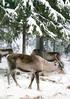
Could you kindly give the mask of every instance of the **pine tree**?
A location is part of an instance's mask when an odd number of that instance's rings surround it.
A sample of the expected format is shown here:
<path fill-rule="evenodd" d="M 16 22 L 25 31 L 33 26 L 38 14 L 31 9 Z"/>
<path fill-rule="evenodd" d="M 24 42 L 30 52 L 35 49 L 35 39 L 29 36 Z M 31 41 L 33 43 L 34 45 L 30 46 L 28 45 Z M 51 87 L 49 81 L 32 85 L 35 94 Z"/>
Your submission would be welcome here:
<path fill-rule="evenodd" d="M 65 40 L 69 39 L 70 35 L 69 33 L 69 29 L 68 25 L 70 25 L 70 19 L 69 15 L 70 11 L 68 6 L 64 4 L 63 0 L 59 0 L 59 3 L 58 0 L 43 0 L 45 1 L 39 0 L 14 0 L 14 2 L 13 1 L 13 0 L 10 1 L 8 0 L 7 1 L 4 6 L 3 6 L 1 2 L 1 5 L 4 9 L 5 10 L 4 13 L 2 11 L 0 12 L 4 14 L 2 14 L 0 16 L 3 16 L 4 15 L 4 19 L 3 23 L 2 23 L 5 28 L 7 27 L 9 31 L 5 35 L 4 37 L 8 36 L 6 35 L 9 33 L 10 39 L 11 37 L 11 41 L 16 38 L 17 38 L 20 33 L 24 34 L 23 36 L 24 40 L 23 38 L 24 46 L 25 44 L 25 35 L 28 33 L 37 35 L 45 37 L 45 36 L 50 39 L 52 38 L 55 39 L 57 38 L 62 39 L 67 39 Z M 11 14 L 7 9 L 7 5 L 6 3 L 9 3 L 10 6 L 8 8 L 13 8 L 14 10 Z M 30 20 L 32 20 L 31 24 L 30 21 Z M 15 11 L 16 15 L 14 13 Z M 2 9 L 1 6 L 0 8 Z M 14 18 L 11 17 L 13 16 Z M 14 3 L 14 5 L 12 4 Z M 6 40 L 8 39 L 4 38 L 6 39 Z M 25 46 L 23 47 L 25 48 Z M 9 38 L 8 40 L 9 41 Z"/>

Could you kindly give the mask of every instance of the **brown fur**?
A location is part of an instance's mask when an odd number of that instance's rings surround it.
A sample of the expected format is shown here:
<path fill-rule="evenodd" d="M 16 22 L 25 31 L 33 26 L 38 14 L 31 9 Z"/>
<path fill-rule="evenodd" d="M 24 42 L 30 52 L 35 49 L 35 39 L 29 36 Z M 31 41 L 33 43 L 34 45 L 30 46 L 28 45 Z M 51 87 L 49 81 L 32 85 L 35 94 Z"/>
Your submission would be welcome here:
<path fill-rule="evenodd" d="M 14 59 L 16 62 L 17 59 L 21 59 L 22 61 L 23 62 L 28 63 L 33 61 L 31 56 L 22 54 L 11 54 L 6 58 L 10 61 L 12 59 Z"/>

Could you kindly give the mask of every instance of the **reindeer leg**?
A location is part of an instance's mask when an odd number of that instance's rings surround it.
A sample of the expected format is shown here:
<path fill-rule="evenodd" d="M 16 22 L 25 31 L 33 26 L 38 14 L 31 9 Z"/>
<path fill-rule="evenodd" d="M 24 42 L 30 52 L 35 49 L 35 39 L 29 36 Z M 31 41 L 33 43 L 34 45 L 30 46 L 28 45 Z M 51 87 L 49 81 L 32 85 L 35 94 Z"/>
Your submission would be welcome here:
<path fill-rule="evenodd" d="M 35 77 L 35 74 L 33 72 L 31 79 L 31 81 L 28 88 L 32 89 L 31 88 L 32 84 Z"/>
<path fill-rule="evenodd" d="M 39 91 L 39 72 L 37 72 L 35 73 L 36 77 L 37 88 Z"/>
<path fill-rule="evenodd" d="M 10 75 L 9 70 L 6 69 L 6 74 L 8 82 L 8 85 L 10 85 Z"/>
<path fill-rule="evenodd" d="M 7 76 L 9 86 L 10 84 L 10 73 L 11 75 L 14 70 L 8 71 L 10 70 L 5 71 L 7 72 L 6 76 Z"/>
<path fill-rule="evenodd" d="M 15 73 L 14 70 L 11 74 L 11 75 L 17 86 L 21 87 L 17 82 L 16 78 L 15 77 Z"/>
<path fill-rule="evenodd" d="M 8 83 L 10 86 L 10 74 L 7 74 Z"/>

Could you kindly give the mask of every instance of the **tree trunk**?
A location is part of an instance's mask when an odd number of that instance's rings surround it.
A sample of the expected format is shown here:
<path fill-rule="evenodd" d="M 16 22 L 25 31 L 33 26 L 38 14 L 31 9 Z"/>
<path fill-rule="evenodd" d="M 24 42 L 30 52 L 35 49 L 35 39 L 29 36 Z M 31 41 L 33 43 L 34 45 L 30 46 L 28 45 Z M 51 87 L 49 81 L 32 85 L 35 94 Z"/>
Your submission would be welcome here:
<path fill-rule="evenodd" d="M 23 35 L 22 47 L 22 53 L 26 53 L 26 24 L 23 23 L 23 30 L 22 37 Z"/>
<path fill-rule="evenodd" d="M 42 52 L 44 48 L 43 45 L 43 36 L 41 36 L 40 39 L 40 49 Z"/>
<path fill-rule="evenodd" d="M 55 40 L 53 40 L 53 52 L 55 52 Z"/>
<path fill-rule="evenodd" d="M 40 51 L 40 55 L 42 55 L 42 53 L 41 53 L 43 50 L 43 36 L 39 37 L 41 36 L 36 36 L 36 49 L 39 49 Z"/>

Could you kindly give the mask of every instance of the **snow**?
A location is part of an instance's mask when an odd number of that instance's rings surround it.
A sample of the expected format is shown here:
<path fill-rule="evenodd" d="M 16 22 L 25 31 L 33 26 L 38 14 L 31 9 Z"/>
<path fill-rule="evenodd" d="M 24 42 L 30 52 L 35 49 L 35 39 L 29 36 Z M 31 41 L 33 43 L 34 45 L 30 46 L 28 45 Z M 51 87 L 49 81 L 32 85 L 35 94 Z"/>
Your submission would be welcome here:
<path fill-rule="evenodd" d="M 7 78 L 5 75 L 7 73 L 4 73 L 0 74 L 0 99 L 70 99 L 70 89 L 66 88 L 70 85 L 70 63 L 69 59 L 70 57 L 64 56 L 63 54 L 62 58 L 62 62 L 63 61 L 65 65 L 64 70 L 65 70 L 65 74 L 52 74 L 44 76 L 40 76 L 40 91 L 37 90 L 36 87 L 37 89 L 36 85 L 36 81 L 34 80 L 32 87 L 32 89 L 29 89 L 27 88 L 29 83 L 30 83 L 31 74 L 29 73 L 24 73 L 20 72 L 21 74 L 22 75 L 17 75 L 17 80 L 21 86 L 21 88 L 20 88 L 17 86 L 16 85 L 10 76 L 11 83 L 12 84 L 8 85 Z M 2 68 L 4 66 L 6 66 L 7 62 L 6 64 L 6 60 L 5 57 L 2 61 L 2 63 L 0 63 L 0 67 L 2 64 Z"/>
<path fill-rule="evenodd" d="M 65 20 L 65 18 L 59 13 L 51 7 L 48 1 L 44 0 L 38 0 L 41 2 L 46 5 L 44 6 L 47 8 L 48 6 L 49 17 L 52 16 L 52 21 L 53 19 L 56 23 L 58 19 L 58 17 L 59 15 L 64 22 Z M 62 3 L 61 2 L 61 4 L 62 4 Z"/>
<path fill-rule="evenodd" d="M 3 6 L 5 6 L 5 0 L 1 1 L 3 2 Z"/>
<path fill-rule="evenodd" d="M 63 0 L 57 0 L 57 5 L 59 9 L 62 9 L 64 7 L 64 3 Z"/>
<path fill-rule="evenodd" d="M 35 20 L 30 16 L 27 20 L 29 25 L 30 25 L 29 31 L 27 32 L 32 33 L 34 32 L 32 32 L 34 27 L 32 26 L 36 26 L 36 31 L 39 32 L 40 36 L 42 36 L 42 33 L 39 26 L 37 25 Z"/>
<path fill-rule="evenodd" d="M 34 9 L 33 2 L 32 4 L 33 0 L 23 0 L 22 2 L 25 7 L 26 7 L 27 2 L 29 2 L 29 4 L 31 7 L 31 11 L 35 10 Z"/>
<path fill-rule="evenodd" d="M 32 0 L 30 0 L 29 3 L 29 4 L 31 7 L 32 12 L 34 10 L 34 6 L 33 5 Z"/>
<path fill-rule="evenodd" d="M 16 53 L 22 53 L 22 34 L 20 34 L 18 38 L 14 41 L 12 43 L 13 52 Z"/>
<path fill-rule="evenodd" d="M 69 39 L 70 31 L 68 29 L 64 28 L 61 30 L 63 33 L 63 37 L 65 38 L 66 36 L 68 41 Z"/>
<path fill-rule="evenodd" d="M 70 5 L 70 0 L 66 0 L 65 4 Z"/>
<path fill-rule="evenodd" d="M 6 16 L 14 22 L 17 17 L 17 14 L 14 9 L 5 8 L 7 9 L 5 9 L 6 12 L 5 16 Z"/>

